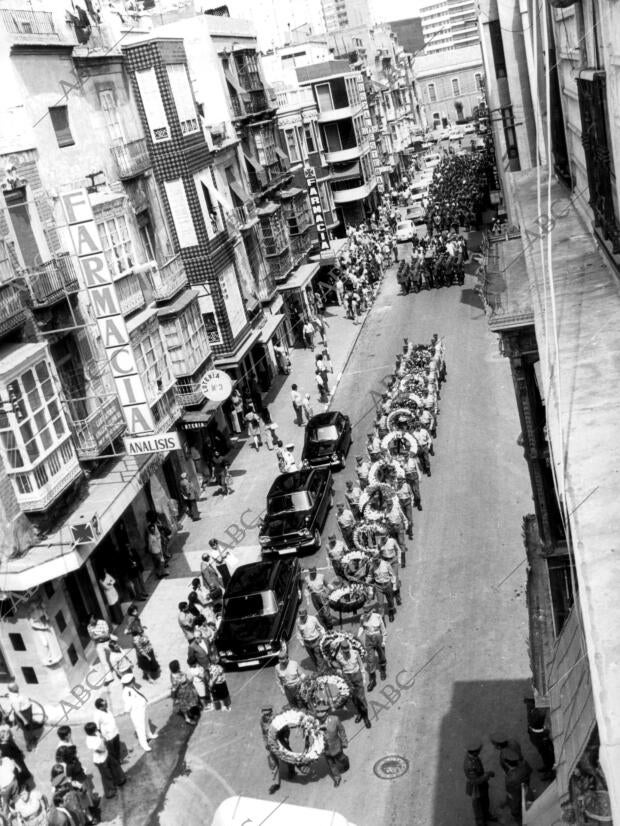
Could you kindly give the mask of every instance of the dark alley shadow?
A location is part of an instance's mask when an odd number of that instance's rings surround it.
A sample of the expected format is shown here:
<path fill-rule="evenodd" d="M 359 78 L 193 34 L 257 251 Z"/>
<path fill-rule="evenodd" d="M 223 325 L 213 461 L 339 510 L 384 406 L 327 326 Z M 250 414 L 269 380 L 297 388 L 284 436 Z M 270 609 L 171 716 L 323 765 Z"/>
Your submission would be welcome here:
<path fill-rule="evenodd" d="M 457 682 L 453 683 L 452 700 L 449 712 L 444 716 L 438 733 L 439 747 L 432 826 L 453 826 L 457 824 L 475 824 L 471 800 L 465 793 L 465 777 L 463 767 L 467 742 L 478 739 L 482 744 L 481 758 L 485 771 L 494 771 L 496 776 L 489 781 L 489 792 L 492 812 L 497 815 L 500 823 L 513 824 L 509 811 L 499 806 L 505 799 L 504 774 L 499 764 L 498 753 L 489 740 L 493 731 L 501 731 L 520 743 L 525 758 L 535 770 L 540 766 L 540 758 L 528 739 L 526 711 L 523 699 L 531 695 L 531 684 L 525 679 L 508 681 Z M 541 782 L 538 773 L 534 771 L 532 778 L 532 788 L 538 795 L 547 785 Z"/>

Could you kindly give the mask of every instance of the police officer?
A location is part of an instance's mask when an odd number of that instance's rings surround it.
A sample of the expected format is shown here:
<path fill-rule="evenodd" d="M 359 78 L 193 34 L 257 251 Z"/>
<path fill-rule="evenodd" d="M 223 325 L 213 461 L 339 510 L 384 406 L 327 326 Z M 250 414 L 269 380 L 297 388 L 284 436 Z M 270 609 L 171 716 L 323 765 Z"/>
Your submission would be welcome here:
<path fill-rule="evenodd" d="M 356 524 L 355 518 L 352 512 L 347 508 L 345 508 L 345 503 L 337 503 L 337 522 L 340 528 L 343 539 L 349 549 L 354 549 L 354 542 L 353 535 Z"/>
<path fill-rule="evenodd" d="M 400 567 L 399 560 L 403 562 L 406 556 L 396 540 L 391 537 L 381 536 L 378 541 L 381 559 L 385 561 L 391 566 L 394 582 L 394 598 L 397 606 L 401 606 L 400 585 L 401 587 L 400 576 Z"/>
<path fill-rule="evenodd" d="M 358 651 L 353 649 L 346 638 L 340 645 L 340 649 L 336 655 L 335 660 L 337 666 L 349 687 L 351 700 L 357 711 L 355 722 L 358 723 L 363 720 L 366 728 L 372 728 L 368 715 L 368 708 L 366 700 L 364 686 L 363 665 L 361 657 Z"/>
<path fill-rule="evenodd" d="M 489 797 L 488 782 L 495 774 L 491 771 L 485 772 L 482 762 L 479 756 L 483 744 L 479 741 L 472 741 L 467 745 L 463 768 L 466 779 L 466 794 L 471 797 L 476 826 L 485 826 L 490 822 L 496 822 L 497 818 L 489 813 Z"/>
<path fill-rule="evenodd" d="M 407 530 L 407 535 L 410 540 L 413 539 L 413 495 L 412 490 L 405 477 L 398 477 L 396 491 L 399 503 L 408 523 Z"/>
<path fill-rule="evenodd" d="M 528 762 L 511 749 L 505 749 L 503 752 L 506 769 L 505 784 L 510 812 L 517 823 L 521 823 L 522 811 L 522 786 L 526 786 L 526 799 L 532 800 L 532 793 L 529 785 L 532 769 Z"/>
<path fill-rule="evenodd" d="M 506 773 L 508 770 L 508 765 L 505 760 L 505 753 L 508 749 L 517 754 L 520 760 L 524 758 L 520 744 L 517 740 L 508 737 L 502 730 L 494 732 L 490 736 L 491 742 L 499 753 L 499 760 L 502 770 Z"/>
<path fill-rule="evenodd" d="M 317 613 L 317 617 L 326 630 L 331 630 L 333 626 L 329 600 L 329 591 L 323 574 L 317 572 L 316 566 L 311 566 L 308 570 L 308 577 L 306 580 L 306 586 L 310 601 L 314 607 Z"/>
<path fill-rule="evenodd" d="M 546 724 L 546 713 L 544 709 L 535 709 L 533 700 L 529 699 L 526 702 L 528 713 L 528 735 L 531 743 L 537 750 L 543 762 L 543 770 L 540 777 L 545 780 L 552 779 L 555 775 L 554 771 L 555 759 L 554 747 L 550 732 Z"/>
<path fill-rule="evenodd" d="M 320 648 L 320 642 L 325 634 L 325 629 L 314 615 L 309 615 L 307 609 L 301 605 L 298 612 L 297 629 L 299 642 L 303 645 L 311 660 L 315 668 L 319 669 L 324 666 L 324 660 Z"/>
<path fill-rule="evenodd" d="M 281 782 L 280 762 L 277 756 L 273 754 L 269 746 L 268 739 L 268 733 L 270 725 L 274 715 L 272 706 L 266 706 L 261 709 L 261 716 L 260 720 L 261 732 L 267 753 L 268 765 L 272 775 L 272 784 L 269 789 L 269 794 L 273 794 L 280 788 Z M 291 749 L 289 741 L 290 731 L 287 726 L 279 732 L 278 738 L 287 749 Z M 291 779 L 295 776 L 295 767 L 291 764 L 286 763 L 287 768 L 288 778 Z"/>
<path fill-rule="evenodd" d="M 368 584 L 374 586 L 380 606 L 383 609 L 384 604 L 387 604 L 387 610 L 389 621 L 393 623 L 395 615 L 395 611 L 394 590 L 396 583 L 391 564 L 386 560 L 380 558 L 371 561 L 371 569 L 368 575 L 367 580 Z"/>
<path fill-rule="evenodd" d="M 366 667 L 369 678 L 367 688 L 368 692 L 372 691 L 376 685 L 376 670 L 378 664 L 381 679 L 386 680 L 386 657 L 385 652 L 386 628 L 375 601 L 371 601 L 364 604 L 361 617 L 358 638 L 365 647 L 367 654 Z"/>

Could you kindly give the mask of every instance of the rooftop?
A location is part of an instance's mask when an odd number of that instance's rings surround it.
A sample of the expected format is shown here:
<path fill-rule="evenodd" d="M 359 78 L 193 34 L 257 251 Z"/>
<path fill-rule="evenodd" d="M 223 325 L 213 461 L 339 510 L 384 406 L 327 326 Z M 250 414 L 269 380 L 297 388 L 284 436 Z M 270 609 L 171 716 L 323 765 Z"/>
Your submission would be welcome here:
<path fill-rule="evenodd" d="M 322 78 L 347 74 L 352 71 L 347 60 L 330 60 L 324 62 L 315 64 L 308 66 L 296 68 L 297 78 L 299 82 L 308 82 Z"/>

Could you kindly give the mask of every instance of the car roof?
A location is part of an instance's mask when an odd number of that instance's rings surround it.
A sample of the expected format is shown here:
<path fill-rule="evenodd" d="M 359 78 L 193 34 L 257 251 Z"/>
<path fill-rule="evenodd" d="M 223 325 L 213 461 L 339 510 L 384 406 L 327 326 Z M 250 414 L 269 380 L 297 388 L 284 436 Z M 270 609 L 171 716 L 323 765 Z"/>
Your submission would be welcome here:
<path fill-rule="evenodd" d="M 271 486 L 268 493 L 268 497 L 275 495 L 291 493 L 298 490 L 302 490 L 307 486 L 307 482 L 314 469 L 312 468 L 302 468 L 299 470 L 279 475 L 274 481 Z"/>
<path fill-rule="evenodd" d="M 339 411 L 332 410 L 317 414 L 308 421 L 307 426 L 317 427 L 321 427 L 335 423 L 338 417 L 342 415 Z"/>
<path fill-rule="evenodd" d="M 286 562 L 282 560 L 264 561 L 255 562 L 240 566 L 234 571 L 226 588 L 226 596 L 229 597 L 243 594 L 256 593 L 271 589 L 271 585 L 275 576 L 280 566 Z"/>

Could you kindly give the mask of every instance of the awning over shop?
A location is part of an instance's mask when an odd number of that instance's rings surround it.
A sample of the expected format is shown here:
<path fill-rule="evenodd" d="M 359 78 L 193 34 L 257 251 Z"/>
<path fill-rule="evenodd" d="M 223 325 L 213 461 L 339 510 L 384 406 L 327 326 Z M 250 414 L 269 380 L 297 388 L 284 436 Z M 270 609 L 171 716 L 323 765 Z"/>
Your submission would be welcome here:
<path fill-rule="evenodd" d="M 317 263 L 302 264 L 288 279 L 287 282 L 277 287 L 279 292 L 286 292 L 304 288 L 310 281 L 315 274 L 319 271 L 320 265 Z"/>
<path fill-rule="evenodd" d="M 89 479 L 87 496 L 75 503 L 56 531 L 49 534 L 45 540 L 34 546 L 21 556 L 3 561 L 0 567 L 2 590 L 7 592 L 28 590 L 45 582 L 62 577 L 80 568 L 92 554 L 100 541 L 114 525 L 142 489 L 146 480 L 166 457 L 168 453 L 156 453 L 143 456 L 121 456 L 102 477 L 93 476 Z M 73 546 L 71 526 L 97 516 L 99 533 L 95 542 Z"/>
<path fill-rule="evenodd" d="M 254 330 L 250 335 L 231 356 L 219 358 L 215 357 L 215 364 L 217 368 L 224 369 L 237 366 L 241 360 L 245 357 L 249 350 L 257 340 L 261 330 Z"/>
<path fill-rule="evenodd" d="M 331 252 L 327 252 L 327 251 L 320 255 L 318 254 L 310 256 L 309 260 L 313 262 L 318 262 L 321 264 L 335 263 L 338 257 L 345 252 L 349 242 L 348 237 L 343 239 L 332 239 L 330 242 Z"/>
<path fill-rule="evenodd" d="M 180 420 L 179 425 L 180 429 L 185 430 L 189 430 L 200 429 L 207 426 L 215 413 L 222 403 L 210 400 L 206 400 L 199 410 L 190 411 L 186 410 Z"/>
<path fill-rule="evenodd" d="M 292 187 L 291 188 L 280 190 L 279 195 L 282 200 L 287 200 L 295 197 L 304 191 L 300 187 Z"/>
<path fill-rule="evenodd" d="M 578 761 L 581 757 L 596 723 L 591 681 L 588 660 L 582 642 L 582 632 L 580 627 L 578 606 L 574 605 L 558 639 L 549 676 L 549 689 L 551 724 L 551 729 L 554 734 L 554 745 L 556 756 L 556 782 L 560 798 L 568 794 L 570 778 Z"/>
<path fill-rule="evenodd" d="M 258 340 L 260 343 L 265 344 L 270 340 L 278 328 L 284 321 L 285 317 L 282 313 L 268 316 L 265 325 L 260 330 L 260 334 Z"/>
<path fill-rule="evenodd" d="M 558 791 L 557 784 L 554 780 L 545 790 L 529 807 L 523 810 L 522 826 L 564 826 L 565 822 L 562 818 L 562 811 Z"/>

